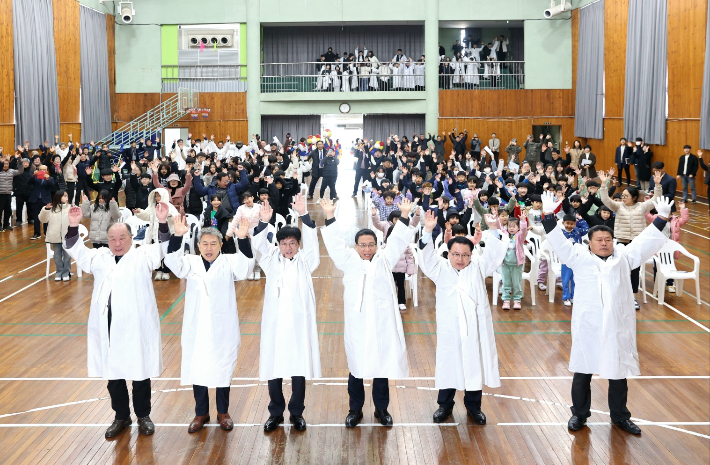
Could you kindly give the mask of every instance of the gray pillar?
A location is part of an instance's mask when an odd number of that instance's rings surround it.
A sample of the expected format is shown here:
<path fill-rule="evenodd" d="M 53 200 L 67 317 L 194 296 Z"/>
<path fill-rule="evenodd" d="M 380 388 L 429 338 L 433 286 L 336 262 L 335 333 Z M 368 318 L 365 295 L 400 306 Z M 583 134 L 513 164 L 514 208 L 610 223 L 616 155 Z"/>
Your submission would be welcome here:
<path fill-rule="evenodd" d="M 247 0 L 246 22 L 247 32 L 246 36 L 247 68 L 247 112 L 249 137 L 253 134 L 261 134 L 260 93 L 261 61 L 261 42 L 260 15 L 260 0 Z"/>
<path fill-rule="evenodd" d="M 438 77 L 438 49 L 439 37 L 438 33 L 439 25 L 439 0 L 426 0 L 426 11 L 424 29 L 424 35 L 426 62 L 425 73 L 426 95 L 426 112 L 425 116 L 426 126 L 426 131 L 434 134 L 438 133 L 439 100 Z"/>

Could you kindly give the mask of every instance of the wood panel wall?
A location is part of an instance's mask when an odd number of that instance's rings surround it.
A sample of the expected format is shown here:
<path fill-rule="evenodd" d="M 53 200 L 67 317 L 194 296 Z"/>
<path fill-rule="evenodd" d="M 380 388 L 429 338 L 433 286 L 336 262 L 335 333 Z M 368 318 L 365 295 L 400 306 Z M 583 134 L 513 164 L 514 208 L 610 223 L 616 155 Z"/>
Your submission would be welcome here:
<path fill-rule="evenodd" d="M 75 0 L 53 0 L 54 26 L 54 37 L 57 72 L 57 79 L 59 98 L 60 128 L 60 140 L 68 141 L 68 133 L 72 133 L 75 141 L 81 141 L 80 104 L 81 67 L 80 54 L 80 3 Z"/>
<path fill-rule="evenodd" d="M 628 0 L 605 0 L 604 23 L 605 34 L 604 51 L 605 83 L 605 117 L 623 117 L 625 80 L 626 54 L 628 7 Z"/>
<path fill-rule="evenodd" d="M 570 89 L 542 89 L 492 90 L 439 90 L 439 117 L 512 117 L 535 116 L 574 116 L 574 92 Z"/>
<path fill-rule="evenodd" d="M 187 127 L 195 138 L 202 138 L 203 133 L 209 136 L 214 134 L 216 140 L 223 140 L 228 134 L 233 141 L 241 140 L 248 144 L 248 133 L 246 107 L 246 93 L 200 93 L 200 106 L 211 109 L 209 117 L 204 120 L 200 114 L 199 119 L 194 120 L 188 115 L 170 126 L 175 127 Z M 116 97 L 116 112 L 113 124 L 114 131 L 159 104 L 161 100 L 165 101 L 175 95 L 174 93 L 150 93 L 146 94 L 128 93 L 118 93 Z"/>
<path fill-rule="evenodd" d="M 0 99 L 0 147 L 3 147 L 5 153 L 9 153 L 13 151 L 14 143 L 14 74 L 12 0 L 0 0 L 0 50 L 3 50 L 0 54 L 0 95 L 3 95 Z"/>

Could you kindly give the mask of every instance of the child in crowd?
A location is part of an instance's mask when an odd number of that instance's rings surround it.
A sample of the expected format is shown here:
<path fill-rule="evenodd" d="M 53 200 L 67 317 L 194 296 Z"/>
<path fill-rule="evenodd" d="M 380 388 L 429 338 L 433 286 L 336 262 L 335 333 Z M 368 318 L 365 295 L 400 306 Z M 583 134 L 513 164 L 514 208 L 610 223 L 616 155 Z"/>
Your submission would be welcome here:
<path fill-rule="evenodd" d="M 578 244 L 582 244 L 582 237 L 586 235 L 588 230 L 588 226 L 585 220 L 579 215 L 576 216 L 567 214 L 563 218 L 563 233 L 567 239 Z M 561 265 L 561 274 L 563 295 L 562 297 L 564 306 L 571 307 L 574 296 L 574 278 L 572 269 L 563 264 Z"/>
<path fill-rule="evenodd" d="M 138 209 L 134 212 L 136 217 L 149 223 L 145 233 L 145 244 L 158 243 L 159 223 L 156 210 L 157 203 L 165 203 L 168 207 L 168 213 L 167 222 L 171 235 L 174 230 L 174 221 L 179 215 L 178 211 L 170 202 L 170 196 L 167 189 L 161 187 L 151 191 L 148 197 L 148 207 L 144 210 Z M 161 262 L 161 267 L 156 270 L 155 281 L 166 280 L 170 280 L 170 269 Z M 133 231 L 134 235 L 138 231 Z"/>
<path fill-rule="evenodd" d="M 527 211 L 523 210 L 519 219 L 514 217 L 507 220 L 507 227 L 500 229 L 503 238 L 508 238 L 508 250 L 501 268 L 502 268 L 503 299 L 502 310 L 510 310 L 510 300 L 513 300 L 513 310 L 521 310 L 521 300 L 523 295 L 522 288 L 522 276 L 524 264 L 526 259 L 523 248 L 525 247 L 524 243 L 527 235 Z"/>
<path fill-rule="evenodd" d="M 88 197 L 84 194 L 81 206 L 83 218 L 90 218 L 89 238 L 92 242 L 94 248 L 108 247 L 108 230 L 121 216 L 117 202 L 111 198 L 111 193 L 105 189 L 100 191 L 96 198 L 92 207 Z"/>
<path fill-rule="evenodd" d="M 41 209 L 38 218 L 41 223 L 47 223 L 46 236 L 45 242 L 51 245 L 54 252 L 54 260 L 56 268 L 55 281 L 70 281 L 71 256 L 63 249 L 62 242 L 68 230 L 69 223 L 68 212 L 71 205 L 69 201 L 69 197 L 67 192 L 63 190 L 59 190 L 52 196 L 52 203 L 47 205 Z"/>
<path fill-rule="evenodd" d="M 376 207 L 379 213 L 380 220 L 383 221 L 388 218 L 390 213 L 396 210 L 399 210 L 399 203 L 401 203 L 401 196 L 392 191 L 387 191 L 383 193 L 381 197 L 377 194 L 377 191 L 373 189 L 372 196 L 373 205 Z"/>
<path fill-rule="evenodd" d="M 681 201 L 678 204 L 679 211 L 673 212 L 671 213 L 671 217 L 664 228 L 662 232 L 673 241 L 680 242 L 680 237 L 681 227 L 689 221 L 689 211 L 686 207 L 686 203 Z M 674 285 L 674 280 L 670 279 L 666 281 L 666 291 L 670 293 L 676 293 L 676 289 Z M 655 209 L 646 213 L 646 219 L 649 223 L 653 223 L 653 222 L 657 216 Z M 677 260 L 680 256 L 680 252 L 675 252 L 674 257 Z M 654 279 L 656 270 L 655 263 L 654 264 Z"/>

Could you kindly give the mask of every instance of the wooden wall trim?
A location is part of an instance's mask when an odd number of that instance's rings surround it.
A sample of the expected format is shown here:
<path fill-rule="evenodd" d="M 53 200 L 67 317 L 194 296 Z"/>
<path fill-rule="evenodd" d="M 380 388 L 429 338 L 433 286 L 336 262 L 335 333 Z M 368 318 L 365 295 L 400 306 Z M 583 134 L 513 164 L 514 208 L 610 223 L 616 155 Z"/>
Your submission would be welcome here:
<path fill-rule="evenodd" d="M 515 90 L 439 90 L 439 117 L 516 117 L 554 115 L 559 116 L 574 116 L 574 94 L 572 89 L 519 89 Z"/>
<path fill-rule="evenodd" d="M 4 50 L 0 55 L 0 92 L 2 96 L 0 99 L 0 147 L 3 147 L 5 153 L 10 153 L 14 145 L 15 133 L 14 116 L 14 64 L 13 43 L 12 0 L 0 0 L 0 50 Z"/>
<path fill-rule="evenodd" d="M 116 102 L 115 52 L 115 16 L 106 13 L 107 48 L 108 58 L 108 71 L 110 98 L 111 118 L 112 122 L 115 118 L 117 109 Z"/>

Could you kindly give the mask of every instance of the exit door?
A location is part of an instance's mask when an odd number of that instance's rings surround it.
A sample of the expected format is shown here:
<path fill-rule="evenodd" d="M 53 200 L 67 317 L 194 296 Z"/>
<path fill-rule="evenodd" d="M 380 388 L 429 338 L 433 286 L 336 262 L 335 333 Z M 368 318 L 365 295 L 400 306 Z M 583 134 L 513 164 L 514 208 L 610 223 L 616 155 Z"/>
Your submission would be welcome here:
<path fill-rule="evenodd" d="M 561 125 L 533 125 L 533 136 L 535 141 L 538 141 L 541 134 L 545 139 L 549 134 L 551 137 L 553 142 L 553 146 L 559 150 L 561 146 Z"/>

